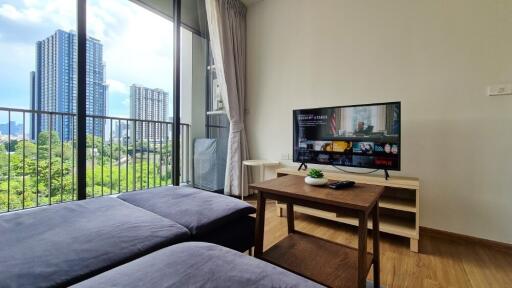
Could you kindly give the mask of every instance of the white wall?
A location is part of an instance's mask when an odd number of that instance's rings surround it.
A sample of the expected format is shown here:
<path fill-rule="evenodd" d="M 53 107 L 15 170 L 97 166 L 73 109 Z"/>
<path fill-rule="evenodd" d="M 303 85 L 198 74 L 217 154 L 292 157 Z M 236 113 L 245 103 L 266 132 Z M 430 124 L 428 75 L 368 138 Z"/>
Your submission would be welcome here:
<path fill-rule="evenodd" d="M 486 87 L 491 84 L 512 82 L 512 0 L 363 0 L 265 0 L 250 5 L 248 12 L 248 132 L 252 158 L 280 159 L 282 154 L 292 152 L 292 109 L 299 108 L 367 103 L 398 100 L 402 102 L 402 171 L 397 174 L 420 177 L 421 181 L 421 225 L 483 238 L 512 243 L 512 96 L 486 97 Z"/>

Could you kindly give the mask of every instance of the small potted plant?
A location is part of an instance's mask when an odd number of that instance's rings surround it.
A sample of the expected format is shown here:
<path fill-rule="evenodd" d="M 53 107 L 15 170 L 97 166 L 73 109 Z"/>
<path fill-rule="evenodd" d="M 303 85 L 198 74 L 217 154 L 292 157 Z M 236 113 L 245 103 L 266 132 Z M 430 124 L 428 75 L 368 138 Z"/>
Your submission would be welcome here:
<path fill-rule="evenodd" d="M 322 171 L 318 169 L 313 168 L 308 172 L 308 176 L 305 179 L 305 183 L 310 184 L 308 185 L 321 186 L 327 184 L 328 180 L 327 178 L 324 178 L 324 175 Z"/>

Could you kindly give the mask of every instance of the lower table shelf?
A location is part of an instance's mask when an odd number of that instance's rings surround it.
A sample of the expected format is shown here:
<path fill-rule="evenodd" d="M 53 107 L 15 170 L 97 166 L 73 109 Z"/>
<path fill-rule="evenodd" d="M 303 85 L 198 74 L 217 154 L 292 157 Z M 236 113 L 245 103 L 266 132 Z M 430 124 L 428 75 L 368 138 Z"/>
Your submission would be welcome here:
<path fill-rule="evenodd" d="M 382 232 L 409 238 L 411 239 L 411 251 L 418 252 L 417 242 L 419 237 L 414 219 L 407 219 L 380 214 L 380 231 Z M 294 205 L 294 211 L 338 222 L 356 226 L 358 225 L 358 219 L 353 216 L 343 215 L 302 206 Z M 284 216 L 286 211 L 286 205 L 278 202 L 277 207 L 279 216 Z M 372 222 L 370 218 L 368 228 L 372 229 Z"/>
<path fill-rule="evenodd" d="M 264 252 L 261 258 L 266 261 L 307 278 L 329 287 L 357 287 L 358 250 L 357 249 L 299 232 L 296 232 L 289 235 L 279 242 Z M 367 274 L 372 264 L 373 256 L 370 252 L 366 254 L 366 269 L 365 274 Z"/>

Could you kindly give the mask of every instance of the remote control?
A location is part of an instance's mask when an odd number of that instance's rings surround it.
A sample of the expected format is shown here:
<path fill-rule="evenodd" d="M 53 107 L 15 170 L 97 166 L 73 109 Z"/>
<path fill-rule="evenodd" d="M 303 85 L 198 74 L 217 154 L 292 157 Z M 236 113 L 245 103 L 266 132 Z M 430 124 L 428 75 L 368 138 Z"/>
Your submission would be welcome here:
<path fill-rule="evenodd" d="M 353 181 L 337 181 L 339 182 L 335 182 L 328 184 L 329 187 L 333 189 L 340 189 L 347 188 L 351 187 L 355 185 L 355 182 Z"/>

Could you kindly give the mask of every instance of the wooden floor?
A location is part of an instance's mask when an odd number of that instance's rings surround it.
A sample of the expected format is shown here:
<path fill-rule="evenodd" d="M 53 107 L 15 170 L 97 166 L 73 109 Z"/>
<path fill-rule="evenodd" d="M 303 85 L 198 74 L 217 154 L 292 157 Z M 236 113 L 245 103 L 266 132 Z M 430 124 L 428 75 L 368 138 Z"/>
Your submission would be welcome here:
<path fill-rule="evenodd" d="M 409 252 L 409 240 L 407 239 L 386 234 L 381 234 L 381 279 L 382 285 L 388 288 L 395 287 L 476 287 L 480 288 L 503 287 L 512 287 L 512 253 L 492 247 L 448 239 L 443 237 L 426 235 L 420 236 L 420 254 Z M 296 213 L 295 218 L 295 226 L 297 230 L 337 242 L 346 244 L 357 247 L 357 232 L 355 227 L 307 215 Z M 275 205 L 273 201 L 269 201 L 267 205 L 266 214 L 264 250 L 285 237 L 287 229 L 286 218 L 277 216 Z M 371 241 L 367 244 L 371 252 Z M 252 200 L 248 200 L 252 204 L 256 203 Z"/>

